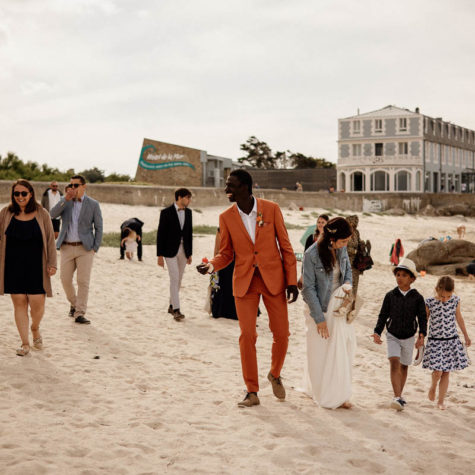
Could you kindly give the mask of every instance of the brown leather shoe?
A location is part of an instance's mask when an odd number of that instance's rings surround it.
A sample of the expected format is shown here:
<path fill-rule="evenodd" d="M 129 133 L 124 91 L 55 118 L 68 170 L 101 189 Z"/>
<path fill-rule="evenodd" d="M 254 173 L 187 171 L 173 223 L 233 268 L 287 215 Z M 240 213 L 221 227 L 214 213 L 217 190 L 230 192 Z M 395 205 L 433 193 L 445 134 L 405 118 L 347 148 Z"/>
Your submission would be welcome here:
<path fill-rule="evenodd" d="M 185 315 L 181 313 L 179 309 L 175 309 L 177 310 L 173 310 L 173 317 L 176 321 L 180 321 L 184 319 L 185 317 Z"/>
<path fill-rule="evenodd" d="M 284 400 L 286 395 L 285 389 L 282 383 L 281 378 L 282 377 L 275 378 L 270 371 L 267 377 L 270 382 L 271 382 L 273 391 L 275 397 L 281 400 Z"/>
<path fill-rule="evenodd" d="M 249 407 L 257 405 L 260 405 L 260 401 L 258 397 L 256 392 L 248 392 L 243 400 L 238 403 L 238 407 Z"/>

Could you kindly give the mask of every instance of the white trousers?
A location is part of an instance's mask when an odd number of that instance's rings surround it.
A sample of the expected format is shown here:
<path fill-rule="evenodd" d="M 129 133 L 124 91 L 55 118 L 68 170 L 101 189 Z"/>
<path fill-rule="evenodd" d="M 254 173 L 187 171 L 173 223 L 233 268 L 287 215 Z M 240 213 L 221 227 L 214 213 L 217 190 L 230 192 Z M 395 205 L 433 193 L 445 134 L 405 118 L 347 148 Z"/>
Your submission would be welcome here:
<path fill-rule="evenodd" d="M 170 283 L 170 304 L 174 310 L 180 308 L 179 292 L 181 285 L 183 275 L 187 260 L 184 249 L 183 244 L 181 242 L 176 256 L 170 258 L 165 256 L 165 259 L 169 275 Z"/>

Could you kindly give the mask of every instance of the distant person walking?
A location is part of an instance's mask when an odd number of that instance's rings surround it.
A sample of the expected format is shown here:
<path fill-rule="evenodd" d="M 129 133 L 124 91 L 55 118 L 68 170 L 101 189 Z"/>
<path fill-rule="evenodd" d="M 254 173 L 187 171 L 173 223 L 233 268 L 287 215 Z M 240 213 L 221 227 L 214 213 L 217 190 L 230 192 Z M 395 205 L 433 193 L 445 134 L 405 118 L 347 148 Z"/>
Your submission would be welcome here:
<path fill-rule="evenodd" d="M 57 181 L 52 181 L 50 185 L 43 194 L 41 200 L 41 205 L 49 212 L 60 200 L 63 194 L 59 189 Z M 60 228 L 60 219 L 52 219 L 53 226 L 55 239 L 58 237 Z"/>
<path fill-rule="evenodd" d="M 398 238 L 392 246 L 389 255 L 390 261 L 392 265 L 397 266 L 398 266 L 400 260 L 404 255 L 404 249 L 401 240 Z"/>
<path fill-rule="evenodd" d="M 61 216 L 62 224 L 57 243 L 57 247 L 61 252 L 60 278 L 67 298 L 70 303 L 69 317 L 75 317 L 75 322 L 79 324 L 90 324 L 90 320 L 85 317 L 88 299 L 90 278 L 95 254 L 101 245 L 103 232 L 103 224 L 101 211 L 99 203 L 86 195 L 86 179 L 80 175 L 73 175 L 70 181 L 71 186 L 67 189 L 66 194 L 51 211 L 51 217 L 56 218 Z M 73 283 L 74 272 L 77 272 L 77 293 Z"/>
<path fill-rule="evenodd" d="M 10 293 L 14 308 L 15 321 L 21 340 L 21 346 L 16 350 L 17 356 L 24 356 L 30 352 L 29 333 L 29 322 L 28 307 L 30 311 L 32 323 L 31 327 L 34 348 L 40 350 L 43 342 L 39 329 L 44 314 L 45 296 L 52 297 L 52 291 L 50 277 L 56 273 L 57 266 L 56 261 L 57 257 L 54 240 L 54 233 L 49 213 L 36 202 L 34 190 L 28 181 L 19 179 L 13 185 L 11 191 L 11 200 L 9 205 L 0 211 L 0 294 Z"/>
<path fill-rule="evenodd" d="M 175 191 L 175 203 L 161 211 L 157 233 L 157 260 L 158 266 L 164 268 L 166 262 L 170 280 L 170 298 L 169 302 L 168 313 L 172 314 L 176 321 L 182 321 L 186 316 L 181 312 L 179 292 L 186 264 L 191 264 L 192 260 L 192 212 L 188 207 L 192 199 L 192 195 L 191 191 L 185 188 L 180 188 Z"/>
<path fill-rule="evenodd" d="M 347 250 L 351 266 L 352 274 L 352 288 L 354 297 L 356 297 L 358 288 L 359 281 L 359 277 L 362 272 L 355 266 L 355 262 L 357 255 L 365 252 L 365 244 L 363 240 L 361 240 L 359 232 L 357 228 L 359 223 L 359 219 L 357 215 L 352 215 L 345 218 L 350 225 L 352 230 L 352 234 L 347 246 Z"/>

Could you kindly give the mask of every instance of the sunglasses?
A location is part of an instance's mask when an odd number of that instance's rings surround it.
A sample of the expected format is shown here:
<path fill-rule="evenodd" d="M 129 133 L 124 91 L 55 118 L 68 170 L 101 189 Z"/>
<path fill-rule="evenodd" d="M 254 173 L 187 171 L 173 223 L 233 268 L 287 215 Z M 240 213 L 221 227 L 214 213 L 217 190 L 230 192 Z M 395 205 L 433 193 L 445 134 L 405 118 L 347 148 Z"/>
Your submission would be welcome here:
<path fill-rule="evenodd" d="M 26 197 L 29 193 L 30 192 L 23 191 L 19 192 L 21 191 L 14 191 L 13 195 L 16 197 L 23 196 L 21 197 Z"/>
<path fill-rule="evenodd" d="M 81 184 L 75 183 L 71 184 L 70 183 L 70 187 L 77 188 L 80 186 L 81 186 Z"/>

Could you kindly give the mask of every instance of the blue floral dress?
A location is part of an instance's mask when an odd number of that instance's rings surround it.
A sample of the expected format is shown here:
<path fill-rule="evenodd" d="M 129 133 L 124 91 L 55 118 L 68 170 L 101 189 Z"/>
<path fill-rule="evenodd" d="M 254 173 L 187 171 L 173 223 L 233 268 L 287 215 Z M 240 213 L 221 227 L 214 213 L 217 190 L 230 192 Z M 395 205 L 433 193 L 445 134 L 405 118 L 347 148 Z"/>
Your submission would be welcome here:
<path fill-rule="evenodd" d="M 423 358 L 422 367 L 437 371 L 443 371 L 447 372 L 457 370 L 461 370 L 467 367 L 469 363 L 465 349 L 460 340 L 457 332 L 456 321 L 456 308 L 460 301 L 459 296 L 453 295 L 450 299 L 444 303 L 434 297 L 427 298 L 425 303 L 430 312 L 428 340 Z"/>

